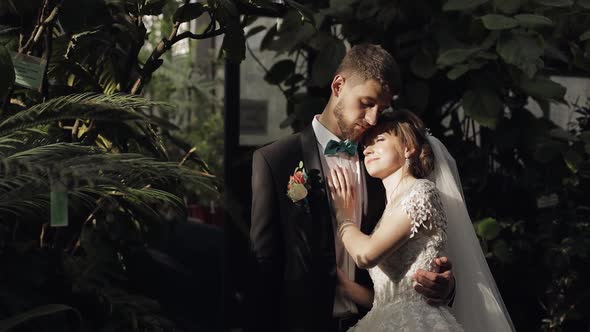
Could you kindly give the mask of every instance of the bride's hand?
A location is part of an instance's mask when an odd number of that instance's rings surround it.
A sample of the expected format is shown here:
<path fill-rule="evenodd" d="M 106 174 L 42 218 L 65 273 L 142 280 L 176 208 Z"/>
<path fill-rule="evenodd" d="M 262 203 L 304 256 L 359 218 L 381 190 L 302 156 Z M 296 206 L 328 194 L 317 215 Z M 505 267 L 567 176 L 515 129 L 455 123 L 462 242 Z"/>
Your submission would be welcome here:
<path fill-rule="evenodd" d="M 354 191 L 353 178 L 352 170 L 338 166 L 331 170 L 331 176 L 328 180 L 328 185 L 330 190 L 337 221 L 340 222 L 349 219 L 355 218 L 356 206 L 356 195 Z"/>

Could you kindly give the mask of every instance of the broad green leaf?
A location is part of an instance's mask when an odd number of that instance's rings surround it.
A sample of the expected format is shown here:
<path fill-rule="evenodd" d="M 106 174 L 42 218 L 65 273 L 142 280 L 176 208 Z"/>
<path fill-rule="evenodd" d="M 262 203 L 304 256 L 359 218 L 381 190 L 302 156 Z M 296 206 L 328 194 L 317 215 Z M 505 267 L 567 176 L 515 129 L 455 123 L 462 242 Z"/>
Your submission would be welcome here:
<path fill-rule="evenodd" d="M 356 4 L 360 2 L 362 0 L 330 0 L 330 7 L 331 9 L 340 10 L 346 10 Z"/>
<path fill-rule="evenodd" d="M 504 263 L 508 263 L 512 261 L 512 257 L 510 256 L 510 252 L 509 247 L 506 241 L 502 239 L 499 239 L 494 242 L 492 249 L 494 256 L 498 258 L 498 260 Z"/>
<path fill-rule="evenodd" d="M 571 150 L 567 151 L 563 154 L 564 161 L 566 164 L 568 168 L 572 173 L 577 174 L 581 165 L 584 163 L 584 159 L 581 155 L 574 151 Z"/>
<path fill-rule="evenodd" d="M 535 160 L 541 163 L 547 163 L 552 161 L 559 157 L 562 152 L 567 148 L 567 144 L 551 139 L 545 138 L 537 142 L 533 156 Z"/>
<path fill-rule="evenodd" d="M 245 36 L 246 39 L 260 32 L 265 30 L 267 28 L 264 26 L 257 26 L 249 29 Z"/>
<path fill-rule="evenodd" d="M 512 18 L 503 15 L 493 14 L 489 14 L 482 17 L 483 25 L 489 30 L 501 30 L 510 29 L 518 26 L 518 21 Z"/>
<path fill-rule="evenodd" d="M 309 41 L 309 46 L 318 51 L 322 49 L 327 45 L 333 42 L 334 38 L 332 34 L 324 31 L 320 31 L 314 35 Z"/>
<path fill-rule="evenodd" d="M 276 12 L 277 10 L 277 2 L 273 0 L 248 0 L 248 3 L 254 7 L 265 9 L 272 12 Z"/>
<path fill-rule="evenodd" d="M 455 80 L 460 77 L 466 73 L 470 70 L 469 65 L 465 64 L 461 64 L 454 66 L 452 69 L 447 72 L 447 77 L 452 80 Z"/>
<path fill-rule="evenodd" d="M 289 77 L 284 83 L 288 86 L 294 85 L 306 79 L 305 78 L 303 75 L 299 74 L 295 74 L 295 75 Z"/>
<path fill-rule="evenodd" d="M 468 49 L 451 49 L 447 50 L 440 54 L 437 60 L 437 65 L 442 67 L 446 66 L 450 66 L 464 62 L 469 58 L 475 53 L 479 51 L 479 48 L 472 48 Z"/>
<path fill-rule="evenodd" d="M 550 136 L 557 139 L 567 142 L 575 142 L 579 141 L 578 137 L 563 128 L 557 127 L 558 128 L 551 129 L 549 132 Z"/>
<path fill-rule="evenodd" d="M 496 61 L 498 58 L 497 54 L 489 52 L 479 52 L 476 56 L 476 58 L 480 59 Z"/>
<path fill-rule="evenodd" d="M 66 305 L 60 304 L 47 304 L 49 305 L 40 306 L 17 315 L 0 321 L 0 331 L 8 331 L 20 325 L 31 321 L 36 318 L 42 317 L 59 313 L 71 311 L 75 313 L 79 324 L 81 321 L 81 316 L 80 312 L 76 309 L 72 307 Z"/>
<path fill-rule="evenodd" d="M 379 5 L 377 0 L 364 0 L 366 1 L 362 1 L 358 7 L 357 11 L 356 16 L 358 20 L 366 20 L 374 17 L 380 10 L 381 9 Z"/>
<path fill-rule="evenodd" d="M 311 85 L 314 86 L 324 86 L 330 83 L 334 74 L 346 52 L 346 47 L 343 41 L 333 38 L 332 42 L 326 44 L 324 48 L 320 50 L 312 66 Z"/>
<path fill-rule="evenodd" d="M 217 10 L 222 9 L 223 11 L 223 16 L 227 16 L 236 17 L 240 15 L 240 13 L 234 2 L 230 0 L 215 0 L 215 1 L 218 5 Z M 210 7 L 214 7 L 210 4 L 209 5 Z"/>
<path fill-rule="evenodd" d="M 525 78 L 521 80 L 520 85 L 521 89 L 527 94 L 533 97 L 541 99 L 548 99 L 558 101 L 563 101 L 566 92 L 566 88 L 560 84 L 549 79 L 544 77 L 535 77 L 531 79 Z"/>
<path fill-rule="evenodd" d="M 109 26 L 113 20 L 109 13 L 109 10 L 107 6 L 103 1 L 91 0 L 78 0 L 76 1 L 63 1 L 61 9 L 59 13 L 59 21 L 60 25 L 66 32 L 75 33 L 96 28 L 98 26 Z"/>
<path fill-rule="evenodd" d="M 533 1 L 539 4 L 551 7 L 568 7 L 573 5 L 574 4 L 573 0 L 535 0 Z"/>
<path fill-rule="evenodd" d="M 413 73 L 417 76 L 421 78 L 428 79 L 432 77 L 436 73 L 437 69 L 433 59 L 431 55 L 424 52 L 418 52 L 411 62 L 410 66 Z"/>
<path fill-rule="evenodd" d="M 308 21 L 311 25 L 315 26 L 315 20 L 313 11 L 307 7 L 293 0 L 285 0 L 285 3 L 289 6 L 293 8 L 299 13 L 301 22 Z"/>
<path fill-rule="evenodd" d="M 325 105 L 326 101 L 322 98 L 316 97 L 311 97 L 304 93 L 300 93 L 295 95 L 290 99 L 293 104 L 293 112 L 284 120 L 280 124 L 280 128 L 285 128 L 291 125 L 296 122 L 307 123 L 312 119 L 314 115 L 321 111 Z"/>
<path fill-rule="evenodd" d="M 546 26 L 553 26 L 554 24 L 552 20 L 544 16 L 531 14 L 520 14 L 514 16 L 515 18 L 521 26 L 529 28 L 539 27 Z"/>
<path fill-rule="evenodd" d="M 15 74 L 11 56 L 7 49 L 2 45 L 0 45 L 0 98 L 5 96 L 10 86 L 14 83 L 15 79 Z"/>
<path fill-rule="evenodd" d="M 271 84 L 278 84 L 284 81 L 292 75 L 294 71 L 295 67 L 295 63 L 291 60 L 282 60 L 274 64 L 269 70 L 264 77 L 265 80 Z"/>
<path fill-rule="evenodd" d="M 412 109 L 414 111 L 419 114 L 423 113 L 428 105 L 430 97 L 430 88 L 427 80 L 421 79 L 417 79 L 412 77 L 407 79 L 405 83 L 405 96 L 407 96 L 407 102 Z"/>
<path fill-rule="evenodd" d="M 261 43 L 261 48 L 277 51 L 279 53 L 290 52 L 301 43 L 306 43 L 317 32 L 313 25 L 306 21 L 302 21 L 299 13 L 291 8 L 285 15 L 278 31 L 273 32 L 271 28 Z"/>
<path fill-rule="evenodd" d="M 496 49 L 499 55 L 503 58 L 506 63 L 514 65 L 518 67 L 530 77 L 533 77 L 537 70 L 537 65 L 538 61 L 543 54 L 544 48 L 544 43 L 541 37 L 537 36 L 517 33 L 510 36 L 502 36 L 497 43 Z"/>
<path fill-rule="evenodd" d="M 447 77 L 452 80 L 455 80 L 466 73 L 467 72 L 474 69 L 478 69 L 484 66 L 488 62 L 484 61 L 471 61 L 467 64 L 461 64 L 457 65 L 447 73 Z"/>
<path fill-rule="evenodd" d="M 21 0 L 2 0 L 0 3 L 0 12 L 7 14 L 16 15 L 24 19 L 30 18 L 32 19 L 36 19 L 41 5 L 41 1 Z"/>
<path fill-rule="evenodd" d="M 570 61 L 571 61 L 568 55 L 566 54 L 565 49 L 562 49 L 562 47 L 555 45 L 551 43 L 548 43 L 545 48 L 544 55 L 545 59 L 546 58 L 558 60 L 568 65 Z"/>
<path fill-rule="evenodd" d="M 495 219 L 490 217 L 491 218 L 486 218 L 475 223 L 476 229 L 477 234 L 482 238 L 486 240 L 492 240 L 497 237 L 501 229 L 499 223 Z"/>
<path fill-rule="evenodd" d="M 175 12 L 172 19 L 176 22 L 187 22 L 197 18 L 205 12 L 206 10 L 202 3 L 190 3 L 179 7 Z"/>
<path fill-rule="evenodd" d="M 380 9 L 375 19 L 378 24 L 382 26 L 385 31 L 386 31 L 396 22 L 396 18 L 402 16 L 403 11 L 401 9 L 398 3 L 394 2 L 389 2 L 384 6 L 380 6 Z"/>
<path fill-rule="evenodd" d="M 104 0 L 104 1 L 107 5 L 116 7 L 124 11 L 127 0 Z"/>
<path fill-rule="evenodd" d="M 330 0 L 330 4 L 328 8 L 321 11 L 330 16 L 345 20 L 353 20 L 355 16 L 355 8 L 352 7 L 361 0 Z"/>
<path fill-rule="evenodd" d="M 575 66 L 584 70 L 590 71 L 590 57 L 587 56 L 579 47 L 579 46 L 572 42 L 570 42 L 569 47 L 570 45 L 570 50 L 573 55 L 573 63 Z"/>
<path fill-rule="evenodd" d="M 168 0 L 146 0 L 144 5 L 141 8 L 141 14 L 144 15 L 158 15 L 162 14 L 162 11 Z"/>
<path fill-rule="evenodd" d="M 268 50 L 272 49 L 272 45 L 274 41 L 274 39 L 277 35 L 277 27 L 276 25 L 272 25 L 267 31 L 260 43 L 260 50 Z"/>
<path fill-rule="evenodd" d="M 479 45 L 479 49 L 483 50 L 487 50 L 489 49 L 496 44 L 498 39 L 501 35 L 502 31 L 496 30 L 491 30 L 488 35 Z"/>
<path fill-rule="evenodd" d="M 463 95 L 462 104 L 464 110 L 466 114 L 474 119 L 483 126 L 494 129 L 496 126 L 500 115 L 504 106 L 497 93 L 490 89 L 486 88 L 477 88 L 475 89 L 469 90 Z"/>
<path fill-rule="evenodd" d="M 580 41 L 584 41 L 590 39 L 590 30 L 589 30 L 585 32 L 581 35 L 580 35 L 579 39 Z"/>
<path fill-rule="evenodd" d="M 521 6 L 522 4 L 522 0 L 494 0 L 494 6 L 500 11 L 505 14 L 512 14 L 516 13 Z"/>
<path fill-rule="evenodd" d="M 445 11 L 458 11 L 476 8 L 478 6 L 488 2 L 488 0 L 448 0 L 443 7 L 444 12 Z"/>
<path fill-rule="evenodd" d="M 234 3 L 228 0 L 218 0 L 219 7 L 214 11 L 217 18 L 225 28 L 225 33 L 221 47 L 221 51 L 224 58 L 233 63 L 238 64 L 245 59 L 245 53 L 246 49 L 245 44 L 246 40 L 243 27 L 241 25 L 239 13 Z"/>

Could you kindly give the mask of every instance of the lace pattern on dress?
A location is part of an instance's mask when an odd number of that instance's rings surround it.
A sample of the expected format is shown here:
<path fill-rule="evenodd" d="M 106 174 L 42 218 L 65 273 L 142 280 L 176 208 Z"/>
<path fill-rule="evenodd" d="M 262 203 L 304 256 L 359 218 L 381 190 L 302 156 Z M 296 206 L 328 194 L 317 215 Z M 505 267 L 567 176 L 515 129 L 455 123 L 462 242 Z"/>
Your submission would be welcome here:
<path fill-rule="evenodd" d="M 417 179 L 415 183 L 410 190 L 409 194 L 404 197 L 400 203 L 401 206 L 409 217 L 412 225 L 410 238 L 413 238 L 418 232 L 421 227 L 425 229 L 431 230 L 435 227 L 445 229 L 446 227 L 446 219 L 444 212 L 443 205 L 438 192 L 434 183 L 426 179 Z"/>

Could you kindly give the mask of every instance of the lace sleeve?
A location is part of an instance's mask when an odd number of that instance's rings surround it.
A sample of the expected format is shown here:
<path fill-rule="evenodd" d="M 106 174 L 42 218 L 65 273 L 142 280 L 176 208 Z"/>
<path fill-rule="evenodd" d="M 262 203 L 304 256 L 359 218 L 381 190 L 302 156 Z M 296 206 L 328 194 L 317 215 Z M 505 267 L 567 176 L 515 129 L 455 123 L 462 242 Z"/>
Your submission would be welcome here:
<path fill-rule="evenodd" d="M 433 227 L 446 228 L 446 218 L 439 194 L 434 183 L 428 180 L 420 179 L 418 183 L 413 186 L 408 194 L 401 202 L 401 206 L 409 217 L 412 225 L 410 238 L 414 237 L 421 227 L 425 229 L 432 229 Z"/>

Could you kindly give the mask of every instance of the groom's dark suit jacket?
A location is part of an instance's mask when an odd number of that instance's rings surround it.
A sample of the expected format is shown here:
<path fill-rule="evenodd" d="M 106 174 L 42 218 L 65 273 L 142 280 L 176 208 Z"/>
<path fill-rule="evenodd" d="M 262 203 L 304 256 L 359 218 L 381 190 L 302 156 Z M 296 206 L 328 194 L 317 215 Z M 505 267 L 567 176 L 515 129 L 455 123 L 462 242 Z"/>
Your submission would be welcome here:
<path fill-rule="evenodd" d="M 255 151 L 253 158 L 252 185 L 253 194 L 250 237 L 255 261 L 254 289 L 250 296 L 250 318 L 255 322 L 252 331 L 330 331 L 336 283 L 336 268 L 334 238 L 330 203 L 315 135 L 310 125 L 304 132 L 292 135 Z M 366 180 L 368 198 L 363 205 L 361 229 L 366 233 L 370 233 L 380 217 L 385 205 L 385 194 L 381 181 L 367 175 L 361 158 L 360 164 Z M 287 195 L 288 180 L 301 160 L 308 174 L 311 186 L 307 198 L 307 205 L 302 202 L 294 203 Z M 366 270 L 357 269 L 355 280 L 361 284 L 370 285 L 370 279 Z"/>

